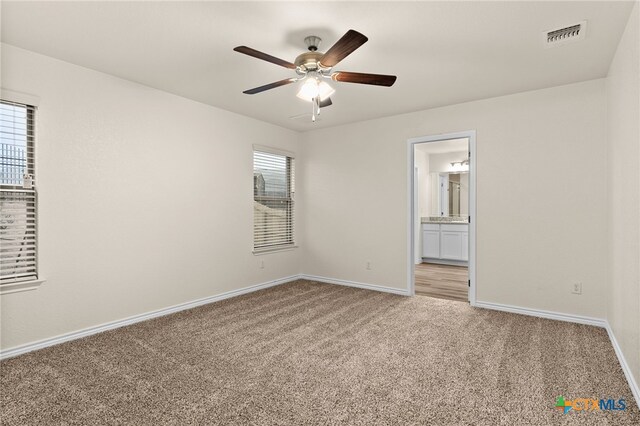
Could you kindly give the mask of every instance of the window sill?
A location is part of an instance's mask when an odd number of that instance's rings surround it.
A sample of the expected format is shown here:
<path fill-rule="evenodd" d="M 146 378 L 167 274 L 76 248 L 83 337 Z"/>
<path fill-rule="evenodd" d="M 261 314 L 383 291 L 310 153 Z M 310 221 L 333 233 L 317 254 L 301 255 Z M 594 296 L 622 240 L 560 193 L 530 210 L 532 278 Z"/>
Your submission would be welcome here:
<path fill-rule="evenodd" d="M 46 280 L 42 279 L 27 281 L 12 283 L 8 283 L 0 285 L 0 295 L 3 295 L 25 291 L 34 290 L 40 287 Z"/>
<path fill-rule="evenodd" d="M 253 250 L 253 254 L 256 256 L 274 253 L 275 252 L 290 251 L 295 249 L 299 247 L 296 245 L 292 245 L 290 246 L 283 246 L 274 248 L 262 249 L 257 249 Z"/>

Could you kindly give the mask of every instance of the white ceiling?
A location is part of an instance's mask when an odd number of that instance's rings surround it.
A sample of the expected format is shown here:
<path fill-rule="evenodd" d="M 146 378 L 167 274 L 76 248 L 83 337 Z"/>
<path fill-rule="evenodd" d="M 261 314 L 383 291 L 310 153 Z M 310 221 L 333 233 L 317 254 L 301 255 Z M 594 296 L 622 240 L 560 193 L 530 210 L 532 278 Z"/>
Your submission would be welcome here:
<path fill-rule="evenodd" d="M 455 152 L 466 152 L 468 149 L 468 138 L 462 138 L 460 139 L 454 139 L 442 141 L 424 143 L 414 144 L 415 150 L 429 154 L 439 154 Z"/>
<path fill-rule="evenodd" d="M 632 7 L 632 2 L 595 1 L 543 2 L 318 2 L 18 2 L 2 1 L 1 37 L 4 42 L 295 130 L 307 130 L 597 78 L 605 76 Z M 354 29 L 369 37 L 369 41 L 334 68 L 338 70 L 398 75 L 398 81 L 390 88 L 334 82 L 333 106 L 323 109 L 320 122 L 288 118 L 310 111 L 311 105 L 295 97 L 296 88 L 294 84 L 254 95 L 243 95 L 244 90 L 293 76 L 293 71 L 231 51 L 235 46 L 244 45 L 290 61 L 305 50 L 303 38 L 311 33 L 324 39 L 320 49 L 324 51 L 349 29 Z M 586 40 L 545 50 L 540 32 L 566 26 L 584 20 L 589 21 Z"/>

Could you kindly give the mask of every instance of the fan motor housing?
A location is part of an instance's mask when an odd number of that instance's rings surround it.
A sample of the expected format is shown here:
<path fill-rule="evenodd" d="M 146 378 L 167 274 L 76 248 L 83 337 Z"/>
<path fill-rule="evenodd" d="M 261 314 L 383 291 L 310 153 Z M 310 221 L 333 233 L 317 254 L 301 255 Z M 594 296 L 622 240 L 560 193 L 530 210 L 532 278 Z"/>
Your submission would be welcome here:
<path fill-rule="evenodd" d="M 325 54 L 317 51 L 310 51 L 304 53 L 300 55 L 295 59 L 294 64 L 300 69 L 306 71 L 313 71 L 318 70 L 319 66 L 318 65 L 320 59 Z"/>

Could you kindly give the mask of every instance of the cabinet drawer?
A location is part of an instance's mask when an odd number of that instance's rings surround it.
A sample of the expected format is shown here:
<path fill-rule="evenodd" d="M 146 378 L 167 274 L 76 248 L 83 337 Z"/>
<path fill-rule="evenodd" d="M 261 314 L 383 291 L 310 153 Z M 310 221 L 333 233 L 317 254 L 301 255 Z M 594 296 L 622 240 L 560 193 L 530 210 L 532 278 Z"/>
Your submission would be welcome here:
<path fill-rule="evenodd" d="M 440 225 L 438 224 L 437 224 L 426 223 L 422 224 L 422 230 L 425 231 L 439 231 L 440 229 Z"/>
<path fill-rule="evenodd" d="M 441 225 L 441 229 L 442 231 L 463 232 L 468 232 L 468 224 L 443 224 Z"/>

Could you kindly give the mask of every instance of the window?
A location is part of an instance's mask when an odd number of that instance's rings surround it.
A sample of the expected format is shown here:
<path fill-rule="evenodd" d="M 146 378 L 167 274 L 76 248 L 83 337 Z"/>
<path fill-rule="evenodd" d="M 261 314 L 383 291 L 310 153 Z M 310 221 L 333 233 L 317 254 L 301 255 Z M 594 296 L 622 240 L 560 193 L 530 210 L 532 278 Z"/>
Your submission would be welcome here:
<path fill-rule="evenodd" d="M 262 147 L 254 147 L 254 252 L 258 252 L 294 247 L 294 159 L 292 154 Z"/>
<path fill-rule="evenodd" d="M 34 161 L 34 123 L 35 107 L 18 103 L 0 100 L 0 287 L 6 288 L 11 284 L 21 283 L 38 279 L 36 234 L 37 218 L 36 214 L 37 198 L 33 180 L 35 176 Z"/>

